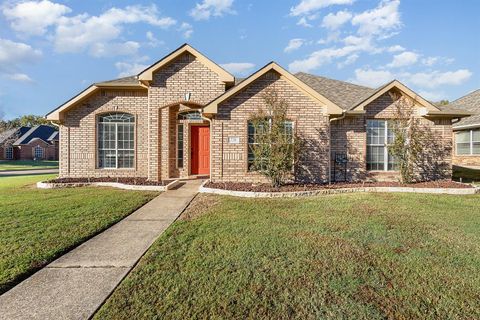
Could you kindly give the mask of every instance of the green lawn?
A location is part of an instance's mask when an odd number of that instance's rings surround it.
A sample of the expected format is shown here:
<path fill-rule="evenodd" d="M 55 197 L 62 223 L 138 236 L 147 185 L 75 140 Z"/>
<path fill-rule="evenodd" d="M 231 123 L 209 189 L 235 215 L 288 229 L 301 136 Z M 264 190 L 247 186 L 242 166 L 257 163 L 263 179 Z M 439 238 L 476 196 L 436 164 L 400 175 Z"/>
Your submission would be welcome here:
<path fill-rule="evenodd" d="M 96 314 L 96 319 L 411 319 L 480 319 L 480 196 L 461 196 L 410 194 L 346 194 L 302 199 L 247 199 L 202 195 L 197 198 L 184 217 L 169 228 L 154 244 L 136 267 Z"/>
<path fill-rule="evenodd" d="M 0 177 L 0 293 L 6 290 L 20 280 L 53 260 L 57 257 L 121 219 L 143 204 L 153 198 L 157 193 L 151 192 L 136 192 L 113 189 L 91 187 L 49 190 L 41 190 L 34 187 L 35 182 L 52 178 L 54 175 L 44 176 Z"/>
<path fill-rule="evenodd" d="M 458 181 L 460 181 L 460 179 L 464 182 L 470 183 L 473 182 L 477 184 L 480 184 L 480 170 L 456 166 L 453 166 L 453 180 Z"/>
<path fill-rule="evenodd" d="M 21 170 L 44 169 L 54 169 L 58 168 L 58 161 L 43 161 L 23 160 L 5 161 L 1 160 L 0 163 L 0 171 L 17 171 Z"/>

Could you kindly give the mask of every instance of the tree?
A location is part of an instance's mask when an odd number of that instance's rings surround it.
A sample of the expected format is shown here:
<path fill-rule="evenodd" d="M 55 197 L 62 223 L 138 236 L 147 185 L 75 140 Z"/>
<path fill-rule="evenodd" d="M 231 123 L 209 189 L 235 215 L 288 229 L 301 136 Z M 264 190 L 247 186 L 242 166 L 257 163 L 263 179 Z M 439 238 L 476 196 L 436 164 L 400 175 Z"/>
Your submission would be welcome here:
<path fill-rule="evenodd" d="M 419 118 L 415 116 L 415 100 L 398 93 L 392 93 L 390 94 L 394 102 L 395 109 L 394 118 L 392 121 L 392 130 L 394 135 L 393 142 L 389 147 L 389 151 L 398 164 L 402 183 L 411 183 L 415 182 L 415 168 L 422 155 L 422 151 L 424 147 L 423 141 L 426 141 L 427 129 L 421 123 Z"/>
<path fill-rule="evenodd" d="M 38 125 L 50 125 L 50 124 L 44 117 L 35 115 L 26 115 L 10 120 L 0 120 L 0 132 L 6 131 L 7 130 L 24 126 L 31 127 Z"/>
<path fill-rule="evenodd" d="M 261 109 L 250 117 L 250 123 L 253 130 L 249 135 L 249 139 L 252 139 L 254 143 L 250 144 L 251 151 L 254 157 L 251 169 L 260 172 L 269 179 L 273 187 L 278 187 L 286 183 L 289 178 L 291 178 L 295 164 L 297 160 L 300 146 L 293 129 L 293 123 L 287 118 L 288 103 L 279 97 L 276 89 L 269 89 L 262 95 L 265 105 L 265 109 Z"/>

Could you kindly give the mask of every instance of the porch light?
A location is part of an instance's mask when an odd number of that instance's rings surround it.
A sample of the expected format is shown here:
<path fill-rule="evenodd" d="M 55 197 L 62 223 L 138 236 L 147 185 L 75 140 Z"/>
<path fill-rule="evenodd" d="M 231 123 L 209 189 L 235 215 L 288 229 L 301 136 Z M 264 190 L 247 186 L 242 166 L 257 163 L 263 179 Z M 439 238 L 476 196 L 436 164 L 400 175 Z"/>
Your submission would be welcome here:
<path fill-rule="evenodd" d="M 185 94 L 184 99 L 186 101 L 190 101 L 191 95 L 191 93 L 189 92 Z"/>

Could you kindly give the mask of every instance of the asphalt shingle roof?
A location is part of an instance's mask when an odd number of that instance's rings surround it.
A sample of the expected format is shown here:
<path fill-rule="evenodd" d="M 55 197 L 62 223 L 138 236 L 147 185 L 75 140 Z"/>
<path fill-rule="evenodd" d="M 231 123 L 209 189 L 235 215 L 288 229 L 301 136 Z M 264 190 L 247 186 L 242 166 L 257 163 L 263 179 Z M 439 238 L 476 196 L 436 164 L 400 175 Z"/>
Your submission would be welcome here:
<path fill-rule="evenodd" d="M 6 140 L 10 138 L 18 139 L 20 137 L 30 130 L 30 127 L 16 127 L 18 128 L 13 128 L 0 133 L 0 144 L 4 142 Z"/>
<path fill-rule="evenodd" d="M 57 129 L 53 127 L 45 125 L 39 125 L 32 128 L 27 128 L 29 129 L 26 133 L 19 137 L 17 141 L 15 141 L 14 145 L 24 144 L 28 144 L 32 139 L 38 138 L 46 142 L 52 142 L 48 140 L 52 135 L 54 133 L 58 130 Z"/>
<path fill-rule="evenodd" d="M 301 72 L 295 74 L 296 77 L 316 91 L 345 110 L 349 110 L 378 90 L 371 88 L 362 86 L 342 81 L 336 80 Z"/>
<path fill-rule="evenodd" d="M 111 80 L 95 83 L 95 85 L 137 85 L 140 83 L 139 82 L 136 76 L 128 76 L 130 77 L 125 77 Z"/>
<path fill-rule="evenodd" d="M 454 124 L 453 128 L 457 127 L 471 125 L 480 125 L 480 89 L 472 92 L 456 100 L 444 107 L 449 107 L 466 111 L 474 112 L 475 114 L 469 117 L 465 118 L 458 122 Z"/>

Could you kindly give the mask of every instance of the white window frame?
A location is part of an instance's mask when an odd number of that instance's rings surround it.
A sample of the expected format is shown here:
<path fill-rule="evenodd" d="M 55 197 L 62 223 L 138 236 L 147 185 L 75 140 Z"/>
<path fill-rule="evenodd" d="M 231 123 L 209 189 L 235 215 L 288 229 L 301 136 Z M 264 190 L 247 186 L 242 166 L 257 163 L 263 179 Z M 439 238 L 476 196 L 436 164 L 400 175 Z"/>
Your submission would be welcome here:
<path fill-rule="evenodd" d="M 176 165 L 178 169 L 183 169 L 185 164 L 185 150 L 184 146 L 185 142 L 185 134 L 184 125 L 183 123 L 179 123 L 178 125 L 177 123 L 177 148 L 176 152 L 177 154 Z M 179 140 L 179 133 L 182 132 L 182 142 L 180 145 Z M 181 145 L 182 156 L 181 158 L 179 157 L 180 147 Z M 180 158 L 182 163 L 180 164 Z"/>
<path fill-rule="evenodd" d="M 101 131 L 100 127 L 105 124 L 114 125 L 115 139 L 115 149 L 102 147 L 101 149 L 99 145 L 97 147 L 97 166 L 99 169 L 112 170 L 130 170 L 135 168 L 135 147 L 136 149 L 135 129 L 136 117 L 131 114 L 123 112 L 113 112 L 110 114 L 124 114 L 133 117 L 133 122 L 123 122 L 119 121 L 105 122 L 101 122 L 100 118 L 109 115 L 107 114 L 100 114 L 97 123 L 97 145 L 99 143 L 100 137 L 100 133 L 105 131 Z M 119 144 L 118 129 L 119 125 L 124 125 L 126 124 L 131 125 L 133 132 L 133 148 L 131 149 L 119 148 Z M 100 151 L 115 151 L 115 167 L 108 167 L 104 165 L 102 167 L 100 164 Z M 119 167 L 119 151 L 131 151 L 133 154 L 133 158 L 131 166 L 127 167 Z"/>
<path fill-rule="evenodd" d="M 458 131 L 455 136 L 455 152 L 457 156 L 480 156 L 480 152 L 476 153 L 474 153 L 474 149 L 473 148 L 474 144 L 480 144 L 480 140 L 475 140 L 474 142 L 474 131 L 476 131 L 480 132 L 480 128 L 474 128 L 474 129 Z M 459 133 L 463 133 L 466 131 L 470 132 L 469 133 L 469 141 L 467 142 L 457 142 L 457 136 Z M 458 153 L 458 144 L 466 144 L 468 143 L 469 145 L 469 153 L 461 154 Z"/>
<path fill-rule="evenodd" d="M 389 120 L 383 119 L 367 119 L 366 130 L 367 137 L 366 138 L 366 164 L 368 167 L 368 161 L 369 147 L 383 147 L 383 169 L 379 169 L 367 170 L 373 172 L 377 171 L 378 172 L 392 172 L 399 171 L 396 169 L 389 169 L 389 156 L 389 150 L 388 152 L 389 146 Z M 367 122 L 372 121 L 384 122 L 384 139 L 383 143 L 372 144 L 372 143 L 368 144 L 368 130 L 369 126 Z"/>
<path fill-rule="evenodd" d="M 247 123 L 247 171 L 254 171 L 251 169 L 250 154 L 250 146 L 253 145 L 257 145 L 260 143 L 258 142 L 250 142 L 250 138 L 249 129 L 252 120 L 248 120 Z M 295 137 L 294 133 L 295 131 L 295 122 L 291 120 L 287 120 L 283 123 L 287 123 L 291 124 L 292 138 L 292 143 L 294 142 L 293 140 Z M 271 127 L 272 122 L 272 118 L 268 119 L 269 125 Z"/>
<path fill-rule="evenodd" d="M 40 160 L 44 159 L 44 148 L 39 145 L 38 144 L 35 148 L 34 146 L 34 159 L 40 159 Z M 40 151 L 41 156 L 37 156 L 38 152 L 36 151 Z"/>
<path fill-rule="evenodd" d="M 13 160 L 14 153 L 13 146 L 10 145 L 5 147 L 5 159 L 8 160 Z"/>

